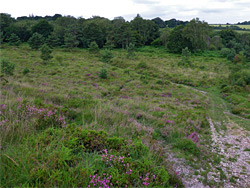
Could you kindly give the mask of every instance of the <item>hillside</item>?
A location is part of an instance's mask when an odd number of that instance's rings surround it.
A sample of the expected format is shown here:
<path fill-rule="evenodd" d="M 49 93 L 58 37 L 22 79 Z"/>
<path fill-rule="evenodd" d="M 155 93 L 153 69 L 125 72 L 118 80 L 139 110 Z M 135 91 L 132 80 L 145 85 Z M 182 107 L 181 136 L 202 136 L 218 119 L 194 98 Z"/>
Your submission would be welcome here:
<path fill-rule="evenodd" d="M 103 58 L 104 49 L 96 53 L 91 53 L 85 49 L 77 49 L 69 50 L 61 48 L 54 49 L 52 54 L 54 58 L 45 65 L 40 58 L 40 51 L 32 50 L 25 44 L 18 47 L 3 45 L 0 56 L 8 59 L 16 65 L 14 76 L 1 76 L 1 143 L 1 186 L 6 187 L 18 186 L 59 187 L 65 186 L 70 187 L 141 187 L 145 186 L 160 187 L 170 187 L 241 186 L 245 187 L 249 186 L 250 168 L 250 141 L 250 97 L 248 87 L 237 87 L 228 85 L 228 78 L 231 73 L 232 62 L 220 57 L 215 51 L 191 56 L 188 64 L 183 62 L 181 55 L 171 54 L 162 48 L 146 47 L 138 48 L 134 57 L 127 58 L 127 51 L 122 49 L 112 50 L 113 58 L 107 60 Z"/>

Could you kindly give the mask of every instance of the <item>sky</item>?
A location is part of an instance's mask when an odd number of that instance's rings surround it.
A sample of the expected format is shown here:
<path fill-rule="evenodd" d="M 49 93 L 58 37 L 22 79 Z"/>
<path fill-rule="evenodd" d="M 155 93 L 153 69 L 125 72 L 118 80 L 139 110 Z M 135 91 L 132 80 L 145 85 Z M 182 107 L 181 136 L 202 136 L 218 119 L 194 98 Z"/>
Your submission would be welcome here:
<path fill-rule="evenodd" d="M 0 11 L 2 13 L 7 13 L 14 17 L 34 15 L 35 16 L 44 16 L 48 15 L 52 16 L 55 14 L 69 15 L 77 17 L 89 18 L 93 16 L 100 16 L 108 18 L 112 20 L 115 17 L 120 16 L 124 17 L 128 21 L 134 18 L 138 13 L 145 19 L 152 19 L 158 17 L 164 20 L 168 20 L 174 18 L 179 20 L 188 21 L 194 18 L 198 18 L 207 22 L 210 24 L 216 24 L 235 23 L 245 21 L 250 21 L 250 0 L 6 0 L 1 2 Z"/>

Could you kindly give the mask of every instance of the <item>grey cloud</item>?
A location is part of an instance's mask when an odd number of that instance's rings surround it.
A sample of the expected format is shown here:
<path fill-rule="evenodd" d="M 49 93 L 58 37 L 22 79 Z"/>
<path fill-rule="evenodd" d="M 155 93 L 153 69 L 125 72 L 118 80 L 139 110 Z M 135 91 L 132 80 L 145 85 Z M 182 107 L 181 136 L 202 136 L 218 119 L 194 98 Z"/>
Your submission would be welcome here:
<path fill-rule="evenodd" d="M 161 5 L 159 2 L 151 0 L 133 0 L 134 3 L 145 4 L 148 8 L 148 10 L 143 12 L 138 12 L 143 18 L 148 19 L 152 19 L 156 17 L 160 17 L 161 19 L 166 20 L 174 18 L 186 21 L 198 17 L 202 20 L 204 20 L 209 23 L 236 23 L 242 19 L 242 14 L 245 20 L 250 20 L 250 14 L 243 13 L 250 9 L 250 4 L 245 1 L 233 0 L 211 0 L 211 4 L 219 3 L 217 8 L 210 8 L 209 5 L 206 7 L 192 8 L 181 5 Z M 232 8 L 223 8 L 223 2 L 230 4 Z M 132 20 L 136 15 L 130 16 Z"/>

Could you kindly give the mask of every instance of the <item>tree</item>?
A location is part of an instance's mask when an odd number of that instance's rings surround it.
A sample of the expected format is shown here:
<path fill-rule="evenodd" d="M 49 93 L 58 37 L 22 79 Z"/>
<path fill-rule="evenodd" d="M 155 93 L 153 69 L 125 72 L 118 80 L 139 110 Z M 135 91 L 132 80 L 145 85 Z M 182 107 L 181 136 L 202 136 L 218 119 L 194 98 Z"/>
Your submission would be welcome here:
<path fill-rule="evenodd" d="M 3 42 L 3 32 L 0 31 L 0 46 Z"/>
<path fill-rule="evenodd" d="M 113 42 L 115 46 L 116 47 L 125 49 L 129 44 L 131 42 L 135 43 L 136 45 L 138 44 L 135 37 L 134 33 L 131 28 L 131 24 L 130 24 L 126 22 L 124 23 L 118 26 L 118 24 L 112 28 L 112 29 L 109 33 L 108 37 L 109 41 L 113 41 Z"/>
<path fill-rule="evenodd" d="M 90 43 L 93 41 L 95 41 L 101 49 L 103 47 L 106 42 L 107 36 L 108 38 L 108 33 L 111 29 L 111 21 L 105 18 L 99 17 L 93 17 L 85 22 L 83 28 L 82 32 L 83 38 L 82 36 L 82 41 L 85 47 L 89 47 Z"/>
<path fill-rule="evenodd" d="M 132 30 L 136 31 L 142 38 L 142 42 L 144 45 L 149 44 L 157 38 L 159 37 L 159 28 L 153 21 L 149 20 L 145 20 L 138 14 L 131 22 L 131 24 Z"/>
<path fill-rule="evenodd" d="M 14 19 L 12 18 L 10 14 L 2 13 L 0 13 L 0 30 L 3 34 L 3 41 L 6 41 L 4 40 L 6 37 L 5 38 L 6 30 L 13 22 L 14 24 Z"/>
<path fill-rule="evenodd" d="M 37 33 L 41 34 L 44 38 L 47 38 L 53 30 L 53 26 L 52 25 L 47 22 L 49 21 L 43 20 L 40 21 L 32 27 L 32 31 L 33 33 Z"/>
<path fill-rule="evenodd" d="M 157 17 L 151 20 L 153 21 L 153 22 L 158 25 L 159 28 L 165 28 L 166 26 L 166 24 L 161 18 Z"/>
<path fill-rule="evenodd" d="M 37 33 L 34 33 L 30 39 L 28 41 L 29 44 L 32 49 L 36 49 L 37 50 L 42 46 L 44 42 L 44 38 L 41 34 Z"/>
<path fill-rule="evenodd" d="M 46 41 L 46 43 L 50 48 L 54 48 L 55 47 L 60 46 L 60 41 L 59 36 L 56 36 L 58 35 L 54 32 L 52 32 L 51 35 L 50 34 Z"/>
<path fill-rule="evenodd" d="M 170 20 L 165 21 L 166 26 L 168 26 L 170 28 L 175 28 L 176 26 L 183 25 L 185 26 L 188 22 L 189 21 L 183 21 L 174 19 L 170 19 Z"/>
<path fill-rule="evenodd" d="M 183 48 L 189 47 L 187 48 L 192 49 L 192 45 L 189 39 L 186 38 L 182 35 L 184 27 L 185 26 L 181 25 L 176 27 L 170 32 L 168 39 L 167 46 L 170 51 L 170 52 L 177 53 L 181 53 Z"/>
<path fill-rule="evenodd" d="M 221 49 L 223 48 L 222 40 L 220 36 L 219 35 L 215 35 L 211 40 L 211 44 L 215 46 L 216 48 L 220 50 Z"/>
<path fill-rule="evenodd" d="M 166 49 L 167 47 L 167 42 L 171 31 L 170 28 L 167 27 L 165 28 L 162 30 L 161 30 L 160 34 L 160 38 L 162 43 L 165 47 Z"/>
<path fill-rule="evenodd" d="M 192 44 L 192 46 L 195 52 L 197 52 L 198 49 L 203 50 L 207 48 L 207 45 L 206 40 L 211 30 L 210 26 L 205 22 L 204 21 L 200 21 L 199 18 L 197 18 L 192 20 L 184 27 L 183 33 L 184 37 L 190 40 Z"/>
<path fill-rule="evenodd" d="M 74 28 L 76 28 L 77 21 L 74 17 L 68 16 L 64 17 L 58 17 L 54 23 L 54 31 L 50 34 L 55 36 L 53 36 L 53 38 L 57 38 L 58 42 L 57 40 L 59 46 L 63 46 L 65 43 L 64 44 L 65 34 L 68 32 L 70 32 L 69 29 Z"/>
<path fill-rule="evenodd" d="M 41 49 L 41 56 L 40 56 L 44 63 L 45 64 L 51 59 L 54 57 L 51 55 L 52 51 L 47 45 L 48 44 L 44 44 L 41 48 L 40 51 Z"/>
<path fill-rule="evenodd" d="M 223 29 L 225 30 L 221 30 L 219 33 L 219 34 L 222 39 L 222 43 L 227 47 L 228 47 L 228 43 L 232 40 L 235 40 L 236 38 L 237 33 L 231 29 Z"/>
<path fill-rule="evenodd" d="M 77 36 L 73 33 L 69 31 L 65 33 L 64 38 L 64 42 L 66 47 L 72 50 L 73 48 L 78 46 L 79 42 L 77 39 Z"/>

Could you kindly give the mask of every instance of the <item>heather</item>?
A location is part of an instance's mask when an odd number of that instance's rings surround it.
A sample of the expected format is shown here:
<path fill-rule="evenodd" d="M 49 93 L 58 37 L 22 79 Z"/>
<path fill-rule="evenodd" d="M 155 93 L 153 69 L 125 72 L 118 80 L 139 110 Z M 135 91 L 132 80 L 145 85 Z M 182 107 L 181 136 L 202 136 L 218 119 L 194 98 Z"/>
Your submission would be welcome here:
<path fill-rule="evenodd" d="M 209 118 L 216 122 L 215 129 L 219 131 L 227 130 L 227 122 L 237 122 L 240 127 L 249 130 L 249 106 L 248 77 L 239 75 L 239 72 L 246 72 L 247 63 L 240 64 L 235 68 L 236 63 L 221 57 L 219 53 L 207 51 L 199 54 L 190 54 L 186 48 L 182 55 L 169 53 L 165 48 L 145 47 L 133 49 L 133 55 L 128 55 L 128 50 L 116 49 L 105 49 L 91 50 L 74 48 L 70 50 L 63 48 L 54 48 L 50 58 L 45 64 L 40 51 L 32 50 L 26 43 L 18 46 L 1 45 L 1 55 L 11 64 L 16 64 L 12 74 L 1 74 L 0 126 L 1 164 L 1 186 L 6 187 L 18 186 L 33 187 L 184 187 L 183 179 L 190 175 L 180 173 L 169 156 L 175 155 L 177 159 L 185 160 L 185 163 L 194 169 L 194 173 L 200 175 L 196 178 L 205 185 L 216 185 L 215 180 L 207 178 L 210 171 L 214 171 L 224 177 L 219 167 L 215 168 L 224 157 L 211 149 L 212 139 L 212 133 L 210 129 Z"/>

